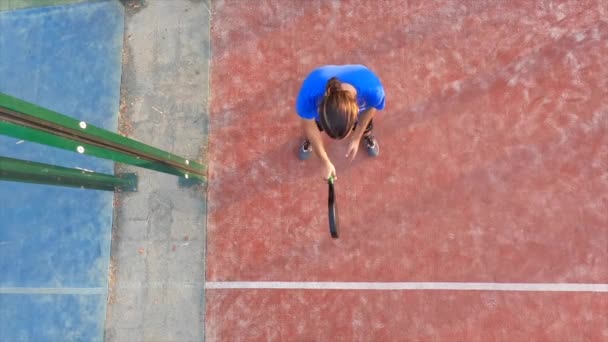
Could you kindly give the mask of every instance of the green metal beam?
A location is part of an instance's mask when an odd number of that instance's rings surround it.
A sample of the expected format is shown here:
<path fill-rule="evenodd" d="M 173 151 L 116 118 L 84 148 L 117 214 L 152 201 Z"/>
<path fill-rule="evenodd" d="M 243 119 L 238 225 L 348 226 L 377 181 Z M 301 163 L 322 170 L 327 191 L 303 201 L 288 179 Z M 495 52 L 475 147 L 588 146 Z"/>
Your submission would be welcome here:
<path fill-rule="evenodd" d="M 186 159 L 86 123 L 18 99 L 5 94 L 0 93 L 0 133 L 22 139 L 65 149 L 150 169 L 183 177 L 187 179 L 194 179 L 205 182 L 205 167 L 201 164 Z"/>
<path fill-rule="evenodd" d="M 53 6 L 71 4 L 82 2 L 84 2 L 87 0 L 0 0 L 0 11 L 10 10 L 14 10 L 26 8 Z"/>
<path fill-rule="evenodd" d="M 118 176 L 109 175 L 85 170 L 61 167 L 47 164 L 4 157 L 0 156 L 0 180 L 52 185 L 111 191 L 117 190 L 128 191 L 137 191 L 137 176 L 134 174 L 125 174 Z"/>
<path fill-rule="evenodd" d="M 205 167 L 201 164 L 122 136 L 106 130 L 41 107 L 5 94 L 0 93 L 0 119 L 40 129 L 45 128 L 64 135 L 68 135 L 74 140 L 108 147 L 137 155 L 182 169 L 186 173 L 199 175 L 205 177 Z"/>
<path fill-rule="evenodd" d="M 31 141 L 50 146 L 97 157 L 135 166 L 145 168 L 186 178 L 195 178 L 204 181 L 204 177 L 194 174 L 186 176 L 187 173 L 171 166 L 116 151 L 110 150 L 96 146 L 82 143 L 35 129 L 0 120 L 0 134 L 13 137 L 19 139 Z"/>

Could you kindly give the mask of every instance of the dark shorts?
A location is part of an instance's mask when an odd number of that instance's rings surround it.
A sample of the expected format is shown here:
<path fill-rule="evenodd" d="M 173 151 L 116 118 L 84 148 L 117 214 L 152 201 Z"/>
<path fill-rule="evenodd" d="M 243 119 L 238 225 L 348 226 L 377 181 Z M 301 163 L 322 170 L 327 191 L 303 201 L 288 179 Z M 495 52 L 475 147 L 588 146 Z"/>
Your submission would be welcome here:
<path fill-rule="evenodd" d="M 373 119 L 371 119 L 364 132 L 364 135 L 366 135 L 372 131 L 373 127 Z M 315 122 L 320 132 L 323 132 L 323 129 L 320 124 L 319 121 L 315 120 Z M 353 131 L 355 131 L 357 127 L 357 123 L 356 122 L 353 128 Z"/>

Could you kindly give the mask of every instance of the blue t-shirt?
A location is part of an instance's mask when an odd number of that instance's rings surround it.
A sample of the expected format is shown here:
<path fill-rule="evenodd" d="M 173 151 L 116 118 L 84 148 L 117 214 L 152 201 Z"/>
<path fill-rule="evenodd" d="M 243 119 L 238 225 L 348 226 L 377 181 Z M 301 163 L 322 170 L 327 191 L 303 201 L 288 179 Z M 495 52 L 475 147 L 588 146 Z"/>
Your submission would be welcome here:
<path fill-rule="evenodd" d="M 326 65 L 318 68 L 312 71 L 304 81 L 301 88 L 296 101 L 296 111 L 301 118 L 308 119 L 318 119 L 318 107 L 325 93 L 327 81 L 333 77 L 337 77 L 341 82 L 350 84 L 357 90 L 357 100 L 360 112 L 372 107 L 381 110 L 385 108 L 385 94 L 384 89 L 378 77 L 369 69 L 363 65 Z"/>

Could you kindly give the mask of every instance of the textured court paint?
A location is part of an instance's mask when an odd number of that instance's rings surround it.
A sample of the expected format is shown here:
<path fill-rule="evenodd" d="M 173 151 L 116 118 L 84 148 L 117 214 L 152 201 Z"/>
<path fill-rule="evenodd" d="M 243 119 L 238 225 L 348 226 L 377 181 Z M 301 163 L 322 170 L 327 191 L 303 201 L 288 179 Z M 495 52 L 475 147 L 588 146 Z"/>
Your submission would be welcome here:
<path fill-rule="evenodd" d="M 106 288 L 67 288 L 63 287 L 59 288 L 46 288 L 40 287 L 36 288 L 28 287 L 0 287 L 0 294 L 54 294 L 65 295 L 63 294 L 74 295 L 95 295 L 106 294 L 107 292 Z"/>
<path fill-rule="evenodd" d="M 0 341 L 99 341 L 103 339 L 97 328 L 104 318 L 106 293 L 95 295 L 56 295 L 40 294 L 36 295 L 14 294 L 0 294 Z"/>
<path fill-rule="evenodd" d="M 367 291 L 221 290 L 208 290 L 207 315 L 217 315 L 219 319 L 209 320 L 206 329 L 206 341 L 452 341 L 601 341 L 608 339 L 608 319 L 604 313 L 608 305 L 608 298 L 605 294 L 577 293 L 473 292 L 436 291 L 431 292 Z"/>
<path fill-rule="evenodd" d="M 210 158 L 207 281 L 305 281 L 577 283 L 608 284 L 608 66 L 605 62 L 608 51 L 608 4 L 604 1 L 357 1 L 270 1 L 251 3 L 236 1 L 213 1 L 212 14 L 212 96 L 210 126 Z M 342 158 L 347 144 L 333 142 L 328 149 L 338 171 L 337 191 L 340 201 L 341 239 L 334 241 L 327 236 L 326 190 L 316 158 L 302 163 L 295 155 L 301 134 L 293 106 L 301 80 L 316 65 L 363 62 L 377 72 L 386 87 L 387 107 L 374 121 L 383 154 L 376 160 L 368 159 L 362 149 L 352 165 Z M 266 301 L 273 304 L 281 299 L 241 295 L 239 302 L 208 309 L 207 323 L 213 330 L 238 325 L 239 317 L 250 317 L 251 325 L 275 327 L 292 320 L 287 314 L 273 318 L 271 311 L 249 316 L 240 309 Z M 565 313 L 553 328 L 558 332 L 578 329 L 576 318 Z M 552 302 L 541 300 L 524 309 L 545 318 Z M 409 333 L 385 321 L 390 338 L 409 337 Z M 596 315 L 606 311 L 604 295 L 590 310 Z M 599 337 L 603 329 L 596 319 L 587 332 Z M 434 329 L 452 322 L 431 319 L 424 323 Z M 523 332 L 539 326 L 519 320 Z M 218 292 L 208 291 L 206 300 L 213 304 Z M 574 306 L 582 307 L 577 295 L 567 297 Z M 507 331 L 505 339 L 517 340 L 517 331 Z M 335 303 L 349 310 L 348 302 Z M 439 310 L 432 302 L 426 310 Z"/>
<path fill-rule="evenodd" d="M 608 282 L 608 90 L 608 67 L 603 61 L 608 52 L 608 24 L 601 19 L 607 5 L 600 1 L 552 3 L 510 2 L 463 3 L 448 1 L 409 3 L 395 1 L 376 4 L 365 2 L 279 2 L 234 6 L 232 2 L 217 1 L 214 5 L 211 133 L 208 280 L 403 281 Z M 387 90 L 387 109 L 377 117 L 376 131 L 384 152 L 380 158 L 372 161 L 361 151 L 351 166 L 342 157 L 346 144 L 332 143 L 329 149 L 339 173 L 338 189 L 344 237 L 334 242 L 326 238 L 325 190 L 316 159 L 302 163 L 293 157 L 300 135 L 293 105 L 300 81 L 315 64 L 362 62 L 378 72 Z"/>
<path fill-rule="evenodd" d="M 13 341 L 26 340 L 39 341 L 102 340 L 105 315 L 112 220 L 112 192 L 9 182 L 0 182 L 0 310 L 0 340 Z M 117 1 L 96 1 L 83 4 L 0 12 L 0 92 L 8 94 L 109 130 L 115 130 L 117 121 L 123 25 L 123 7 Z M 0 155 L 73 168 L 77 167 L 104 173 L 113 173 L 113 162 L 0 136 Z M 71 292 L 72 288 L 92 289 L 99 294 Z M 59 292 L 51 294 L 44 293 L 47 288 L 56 288 Z M 16 288 L 26 288 L 20 295 Z"/>
<path fill-rule="evenodd" d="M 42 8 L 0 13 L 0 91 L 111 130 L 115 130 L 120 76 L 120 52 L 122 44 L 122 6 L 111 2 L 98 2 L 93 4 Z M 0 270 L 4 275 L 0 280 L 0 286 L 106 286 L 112 209 L 112 194 L 108 192 L 6 182 L 0 182 L 0 202 L 5 203 L 0 210 Z M 69 167 L 83 167 L 97 172 L 114 173 L 112 162 L 28 142 L 17 144 L 17 139 L 0 136 L 0 155 Z M 90 27 L 87 31 L 79 33 L 82 26 Z"/>

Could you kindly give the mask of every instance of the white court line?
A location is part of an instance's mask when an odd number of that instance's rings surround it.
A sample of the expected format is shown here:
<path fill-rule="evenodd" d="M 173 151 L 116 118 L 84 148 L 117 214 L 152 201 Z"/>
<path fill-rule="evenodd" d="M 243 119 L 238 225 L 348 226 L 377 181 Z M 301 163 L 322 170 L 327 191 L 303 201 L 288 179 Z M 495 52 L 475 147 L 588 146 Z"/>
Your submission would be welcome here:
<path fill-rule="evenodd" d="M 261 281 L 257 282 L 237 281 L 230 282 L 206 282 L 205 289 L 279 289 L 302 290 L 399 290 L 403 291 L 426 290 L 480 291 L 513 291 L 536 292 L 597 292 L 608 293 L 608 284 L 557 283 L 484 283 L 462 282 L 273 282 Z"/>
<path fill-rule="evenodd" d="M 70 295 L 97 295 L 106 293 L 106 288 L 43 288 L 21 287 L 0 287 L 0 294 L 47 294 Z"/>

